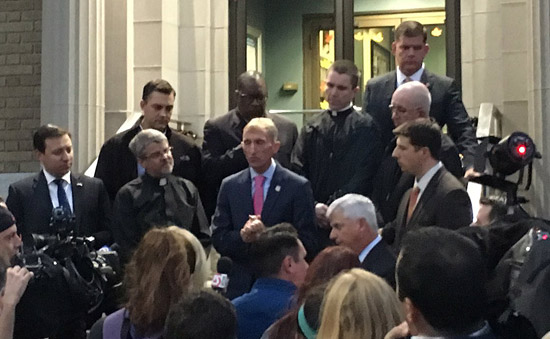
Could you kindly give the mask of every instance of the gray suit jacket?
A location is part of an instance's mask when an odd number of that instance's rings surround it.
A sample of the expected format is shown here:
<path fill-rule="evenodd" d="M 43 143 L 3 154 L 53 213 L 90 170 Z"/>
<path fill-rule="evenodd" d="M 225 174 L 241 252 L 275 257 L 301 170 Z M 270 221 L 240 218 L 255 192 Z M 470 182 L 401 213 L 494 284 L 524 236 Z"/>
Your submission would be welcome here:
<path fill-rule="evenodd" d="M 14 183 L 9 188 L 9 193 L 6 203 L 16 219 L 19 233 L 25 236 L 34 233 L 45 234 L 51 231 L 49 226 L 53 208 L 46 179 L 42 170 L 41 171 L 37 174 Z M 73 198 L 73 207 L 76 220 L 75 234 L 81 236 L 95 235 L 102 242 L 110 242 L 110 231 L 111 207 L 109 198 L 103 182 L 99 179 L 89 177 L 82 175 L 71 173 L 71 183 Z"/>
<path fill-rule="evenodd" d="M 408 209 L 409 198 L 412 188 L 405 193 L 400 203 L 397 214 L 396 219 L 384 227 L 382 235 L 385 241 L 391 245 L 396 253 L 398 253 L 403 238 L 406 232 L 424 227 L 432 226 L 436 226 L 455 230 L 461 227 L 468 226 L 472 221 L 472 209 L 470 200 L 468 194 L 461 182 L 443 167 L 437 171 L 428 184 L 417 203 L 410 220 L 406 224 L 406 217 Z"/>
<path fill-rule="evenodd" d="M 448 132 L 460 151 L 464 156 L 463 162 L 467 166 L 473 165 L 473 159 L 477 143 L 474 129 L 470 122 L 469 118 L 461 99 L 461 93 L 454 80 L 448 77 L 437 75 L 425 69 L 421 77 L 421 82 L 426 84 L 431 94 L 432 100 L 430 111 L 430 116 L 434 118 L 440 126 L 447 125 Z M 393 137 L 392 131 L 394 127 L 389 107 L 394 90 L 395 92 L 397 79 L 396 70 L 368 81 L 363 103 L 363 112 L 371 115 L 378 126 L 385 146 L 389 143 Z"/>

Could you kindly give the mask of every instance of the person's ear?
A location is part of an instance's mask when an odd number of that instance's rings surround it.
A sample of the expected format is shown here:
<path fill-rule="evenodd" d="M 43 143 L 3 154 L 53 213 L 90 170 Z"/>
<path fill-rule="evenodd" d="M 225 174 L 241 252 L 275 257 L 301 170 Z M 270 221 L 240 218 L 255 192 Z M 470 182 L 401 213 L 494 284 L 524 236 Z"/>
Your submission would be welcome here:
<path fill-rule="evenodd" d="M 295 263 L 290 255 L 287 255 L 283 260 L 281 266 L 281 271 L 285 272 L 286 273 L 291 273 L 292 269 L 292 265 Z"/>

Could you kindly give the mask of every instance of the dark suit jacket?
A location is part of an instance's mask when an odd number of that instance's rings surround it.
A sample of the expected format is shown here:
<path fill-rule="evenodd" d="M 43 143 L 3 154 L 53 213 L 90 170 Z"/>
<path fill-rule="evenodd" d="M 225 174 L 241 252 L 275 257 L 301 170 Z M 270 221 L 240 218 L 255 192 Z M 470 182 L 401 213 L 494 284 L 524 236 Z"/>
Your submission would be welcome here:
<path fill-rule="evenodd" d="M 254 215 L 250 172 L 247 168 L 224 179 L 221 186 L 215 213 L 212 220 L 213 235 L 212 240 L 215 248 L 221 255 L 230 257 L 233 261 L 233 265 L 227 297 L 231 299 L 249 291 L 252 281 L 249 252 L 249 245 L 241 239 L 240 231 L 249 218 L 249 215 Z M 262 210 L 261 219 L 267 227 L 283 222 L 291 223 L 297 230 L 300 238 L 309 254 L 314 255 L 317 250 L 315 217 L 313 196 L 310 184 L 306 179 L 297 175 L 277 164 L 268 191 Z"/>
<path fill-rule="evenodd" d="M 434 118 L 440 126 L 447 125 L 448 132 L 460 151 L 464 156 L 463 161 L 466 167 L 473 165 L 473 159 L 477 143 L 474 129 L 471 124 L 467 113 L 461 99 L 460 91 L 453 79 L 434 74 L 425 69 L 421 77 L 421 82 L 427 85 L 432 97 L 432 101 L 430 109 L 430 116 Z M 394 127 L 389 107 L 394 90 L 395 92 L 397 79 L 396 70 L 372 79 L 368 81 L 363 103 L 363 112 L 371 115 L 374 119 L 380 130 L 384 144 L 388 144 L 393 137 L 392 131 Z"/>
<path fill-rule="evenodd" d="M 21 180 L 10 185 L 8 197 L 6 203 L 16 219 L 19 233 L 24 236 L 34 233 L 45 234 L 50 233 L 49 225 L 53 208 L 46 179 L 44 174 L 41 170 L 38 174 Z M 111 205 L 105 188 L 101 180 L 77 174 L 71 173 L 71 185 L 73 197 L 73 207 L 76 220 L 76 227 L 75 234 L 81 236 L 95 235 L 99 242 L 109 243 L 110 239 L 110 231 Z"/>
<path fill-rule="evenodd" d="M 412 187 L 414 183 L 414 176 L 408 173 L 403 173 L 395 158 L 391 157 L 396 144 L 395 137 L 385 150 L 385 154 L 374 181 L 374 188 L 372 196 L 372 200 L 376 207 L 379 215 L 379 224 L 383 225 L 394 220 L 396 216 L 398 207 L 402 198 L 406 191 Z M 442 142 L 440 156 L 440 160 L 448 171 L 460 180 L 464 180 L 463 177 L 464 173 L 457 148 L 452 141 L 447 135 L 442 135 Z"/>
<path fill-rule="evenodd" d="M 141 130 L 140 125 L 142 118 L 131 129 L 117 134 L 105 142 L 101 149 L 98 160 L 96 169 L 95 176 L 103 181 L 111 199 L 113 203 L 119 189 L 127 183 L 138 177 L 137 166 L 137 160 L 131 151 L 128 146 L 130 142 Z M 190 137 L 173 131 L 167 126 L 166 136 L 172 149 L 172 153 L 174 161 L 174 168 L 172 174 L 189 180 L 197 186 L 200 184 L 201 162 L 201 153 L 199 148 Z"/>
<path fill-rule="evenodd" d="M 374 246 L 365 258 L 361 264 L 362 268 L 379 276 L 383 278 L 395 289 L 395 274 L 396 258 L 394 254 L 385 242 L 382 239 L 378 244 Z"/>
<path fill-rule="evenodd" d="M 408 224 L 405 226 L 409 199 L 412 188 L 407 191 L 401 200 L 395 220 L 385 226 L 382 235 L 385 241 L 391 244 L 396 254 L 399 251 L 403 237 L 406 232 L 428 226 L 436 226 L 451 229 L 457 229 L 471 224 L 472 220 L 472 209 L 470 200 L 468 194 L 461 182 L 443 167 L 437 171 L 428 184 L 425 190 L 420 197 Z"/>
<path fill-rule="evenodd" d="M 248 163 L 245 157 L 240 144 L 242 140 L 243 130 L 247 122 L 239 116 L 235 108 L 226 114 L 207 121 L 204 127 L 204 141 L 202 146 L 203 156 L 203 168 L 205 181 L 205 185 L 201 195 L 207 216 L 213 215 L 216 205 L 216 201 L 221 182 L 225 177 L 238 172 L 248 167 Z M 285 168 L 289 168 L 291 152 L 298 137 L 298 133 L 296 125 L 289 120 L 279 115 L 266 113 L 266 117 L 271 118 L 278 129 L 278 136 L 281 146 L 274 158 Z"/>

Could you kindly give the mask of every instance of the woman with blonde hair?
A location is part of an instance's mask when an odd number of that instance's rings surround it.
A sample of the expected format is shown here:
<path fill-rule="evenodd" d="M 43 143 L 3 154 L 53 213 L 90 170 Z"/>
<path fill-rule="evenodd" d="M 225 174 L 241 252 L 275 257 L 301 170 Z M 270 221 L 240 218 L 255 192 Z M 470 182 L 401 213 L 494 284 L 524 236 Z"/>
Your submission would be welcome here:
<path fill-rule="evenodd" d="M 354 268 L 335 277 L 329 284 L 323 301 L 321 321 L 317 339 L 342 339 L 349 338 L 378 339 L 382 338 L 395 326 L 401 323 L 404 319 L 402 308 L 395 292 L 382 278 L 362 269 Z"/>
<path fill-rule="evenodd" d="M 187 293 L 192 285 L 196 283 L 201 287 L 204 282 L 199 280 L 195 282 L 192 273 L 202 268 L 196 263 L 204 258 L 204 250 L 195 249 L 186 232 L 176 226 L 165 228 L 155 228 L 148 231 L 140 242 L 125 269 L 125 274 L 123 282 L 127 300 L 122 309 L 97 322 L 92 327 L 89 338 L 94 339 L 105 338 L 103 339 L 128 338 L 135 339 L 148 338 L 153 339 L 162 337 L 165 320 L 171 305 L 179 301 L 182 296 Z"/>
<path fill-rule="evenodd" d="M 208 280 L 210 275 L 210 270 L 207 261 L 205 250 L 199 240 L 188 230 L 175 226 L 169 226 L 167 229 L 181 234 L 187 241 L 185 244 L 187 249 L 188 260 L 190 267 L 191 279 L 192 287 L 198 289 L 202 288 Z"/>

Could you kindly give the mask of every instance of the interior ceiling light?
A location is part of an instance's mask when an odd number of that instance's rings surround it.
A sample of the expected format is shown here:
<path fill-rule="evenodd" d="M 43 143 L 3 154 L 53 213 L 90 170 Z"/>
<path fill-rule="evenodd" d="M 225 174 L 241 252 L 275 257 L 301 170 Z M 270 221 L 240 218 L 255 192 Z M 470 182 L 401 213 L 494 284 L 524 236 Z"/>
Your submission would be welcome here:
<path fill-rule="evenodd" d="M 443 30 L 439 28 L 437 26 L 433 28 L 431 32 L 431 35 L 435 37 L 440 37 L 442 34 Z"/>

